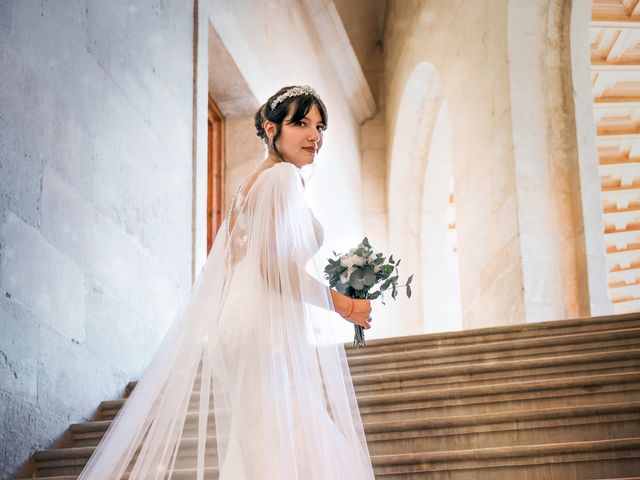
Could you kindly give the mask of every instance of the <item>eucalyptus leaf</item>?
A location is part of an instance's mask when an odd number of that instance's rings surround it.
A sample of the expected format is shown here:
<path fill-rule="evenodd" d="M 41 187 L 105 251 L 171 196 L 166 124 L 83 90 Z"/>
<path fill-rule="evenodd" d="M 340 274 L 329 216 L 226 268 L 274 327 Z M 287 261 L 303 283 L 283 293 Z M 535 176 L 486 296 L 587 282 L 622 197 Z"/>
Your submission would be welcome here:
<path fill-rule="evenodd" d="M 378 299 L 376 298 L 380 297 L 381 293 L 380 291 L 373 292 L 375 293 L 370 294 L 368 298 L 371 300 Z"/>
<path fill-rule="evenodd" d="M 356 269 L 351 275 L 349 279 L 349 284 L 356 290 L 361 290 L 364 288 L 365 284 L 364 279 L 364 275 L 361 269 Z"/>
<path fill-rule="evenodd" d="M 365 271 L 364 276 L 364 282 L 366 286 L 370 288 L 374 286 L 376 282 L 376 276 L 373 270 L 374 269 L 370 267 Z"/>

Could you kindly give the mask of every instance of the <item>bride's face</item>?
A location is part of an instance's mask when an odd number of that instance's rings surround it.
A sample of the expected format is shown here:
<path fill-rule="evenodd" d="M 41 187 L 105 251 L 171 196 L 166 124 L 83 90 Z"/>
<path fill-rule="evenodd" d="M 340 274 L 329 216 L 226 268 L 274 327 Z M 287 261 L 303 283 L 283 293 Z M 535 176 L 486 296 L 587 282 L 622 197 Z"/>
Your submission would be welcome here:
<path fill-rule="evenodd" d="M 325 126 L 322 120 L 317 106 L 314 104 L 305 117 L 298 122 L 290 123 L 292 112 L 289 113 L 283 122 L 280 134 L 276 141 L 276 145 L 280 153 L 286 161 L 294 164 L 299 168 L 305 165 L 312 164 L 316 156 L 322 145 L 323 137 L 323 133 Z"/>

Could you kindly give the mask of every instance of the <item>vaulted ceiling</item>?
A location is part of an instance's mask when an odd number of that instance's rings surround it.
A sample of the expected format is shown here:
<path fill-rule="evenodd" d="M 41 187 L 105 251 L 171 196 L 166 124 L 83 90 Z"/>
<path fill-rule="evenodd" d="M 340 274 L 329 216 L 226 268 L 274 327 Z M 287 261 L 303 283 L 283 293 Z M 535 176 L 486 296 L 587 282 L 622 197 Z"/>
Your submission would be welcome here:
<path fill-rule="evenodd" d="M 387 0 L 333 0 L 353 48 L 374 96 L 377 96 L 380 87 L 382 64 L 382 51 L 375 51 L 381 47 L 384 31 L 384 26 Z M 379 53 L 379 58 L 375 56 Z"/>
<path fill-rule="evenodd" d="M 616 312 L 640 311 L 640 0 L 593 0 L 590 34 L 592 84 L 605 228 L 605 241 L 607 252 L 609 294 Z"/>

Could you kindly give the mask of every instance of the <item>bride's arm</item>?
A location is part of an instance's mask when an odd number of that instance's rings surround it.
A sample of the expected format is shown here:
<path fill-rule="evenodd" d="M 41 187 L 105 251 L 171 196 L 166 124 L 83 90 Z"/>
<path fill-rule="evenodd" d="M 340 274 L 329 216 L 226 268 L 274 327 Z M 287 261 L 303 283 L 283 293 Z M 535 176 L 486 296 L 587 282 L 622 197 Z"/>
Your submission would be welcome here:
<path fill-rule="evenodd" d="M 371 306 L 369 300 L 357 299 L 353 299 L 340 293 L 334 289 L 328 287 L 310 274 L 305 271 L 306 281 L 316 283 L 319 288 L 328 289 L 330 294 L 334 311 L 335 311 L 348 321 L 362 326 L 366 329 L 370 328 L 370 322 Z M 319 304 L 324 302 L 311 302 L 325 309 L 327 303 Z"/>

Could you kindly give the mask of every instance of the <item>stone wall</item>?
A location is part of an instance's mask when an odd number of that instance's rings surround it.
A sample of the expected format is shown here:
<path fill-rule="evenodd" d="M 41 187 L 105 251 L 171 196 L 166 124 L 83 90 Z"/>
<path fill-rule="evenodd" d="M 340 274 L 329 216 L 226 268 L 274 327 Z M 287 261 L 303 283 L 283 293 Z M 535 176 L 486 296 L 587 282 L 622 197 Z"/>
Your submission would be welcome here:
<path fill-rule="evenodd" d="M 426 154 L 416 156 L 403 176 L 394 175 L 395 162 L 402 162 L 402 158 L 393 158 L 394 142 L 408 142 L 395 127 L 402 122 L 432 124 L 438 111 L 434 96 L 445 98 L 450 112 L 460 270 L 463 323 L 465 328 L 502 323 L 506 324 L 523 321 L 524 313 L 512 152 L 508 67 L 506 46 L 507 18 L 506 2 L 488 1 L 474 2 L 473 9 L 464 1 L 425 1 L 389 2 L 385 39 L 385 71 L 387 90 L 386 110 L 390 151 L 390 212 L 395 201 L 399 206 L 410 202 L 419 213 L 423 174 L 427 161 Z M 430 90 L 424 94 L 424 104 L 414 106 L 415 113 L 402 111 L 402 118 L 398 118 L 405 88 L 415 79 L 416 71 L 427 69 L 431 70 Z M 411 250 L 405 250 L 407 264 L 420 265 L 419 238 L 401 245 L 415 244 Z M 420 305 L 407 302 L 405 309 L 400 312 L 404 318 L 414 318 Z M 402 194 L 407 191 L 418 192 L 418 198 L 403 199 Z M 393 224 L 390 214 L 390 235 L 402 227 Z M 416 323 L 407 327 L 414 333 L 422 324 Z M 419 218 L 416 212 L 407 222 L 418 223 Z M 414 122 L 406 118 L 409 113 L 415 116 Z M 392 248 L 397 248 L 392 239 Z"/>
<path fill-rule="evenodd" d="M 576 111 L 585 112 L 585 106 L 574 104 L 572 49 L 587 52 L 570 42 L 570 28 L 572 1 L 544 0 L 525 2 L 503 0 L 453 1 L 390 0 L 388 8 L 384 41 L 385 67 L 390 249 L 401 251 L 406 259 L 405 268 L 419 268 L 422 245 L 416 227 L 421 206 L 423 173 L 429 160 L 420 138 L 430 141 L 428 127 L 437 114 L 437 99 L 446 100 L 450 112 L 453 172 L 463 323 L 464 328 L 550 320 L 602 313 L 603 277 L 601 244 L 592 240 L 601 233 L 601 225 L 589 212 L 600 211 L 591 194 L 598 182 L 593 165 L 584 165 L 589 158 L 580 158 L 576 134 L 582 135 L 587 128 L 576 129 Z M 404 319 L 415 319 L 419 314 L 419 301 L 400 303 L 397 315 Z M 422 323 L 409 320 L 404 323 L 405 333 L 418 333 Z M 419 76 L 421 85 L 430 84 L 417 94 L 414 84 Z M 411 135 L 407 129 L 417 124 L 421 133 Z M 426 70 L 432 71 L 431 80 L 420 73 Z"/>
<path fill-rule="evenodd" d="M 10 478 L 35 450 L 52 446 L 70 423 L 89 418 L 101 400 L 119 397 L 126 382 L 140 374 L 162 337 L 181 297 L 191 284 L 193 4 L 180 1 L 118 3 L 95 1 L 7 1 L 0 2 L 0 332 L 0 478 Z"/>

